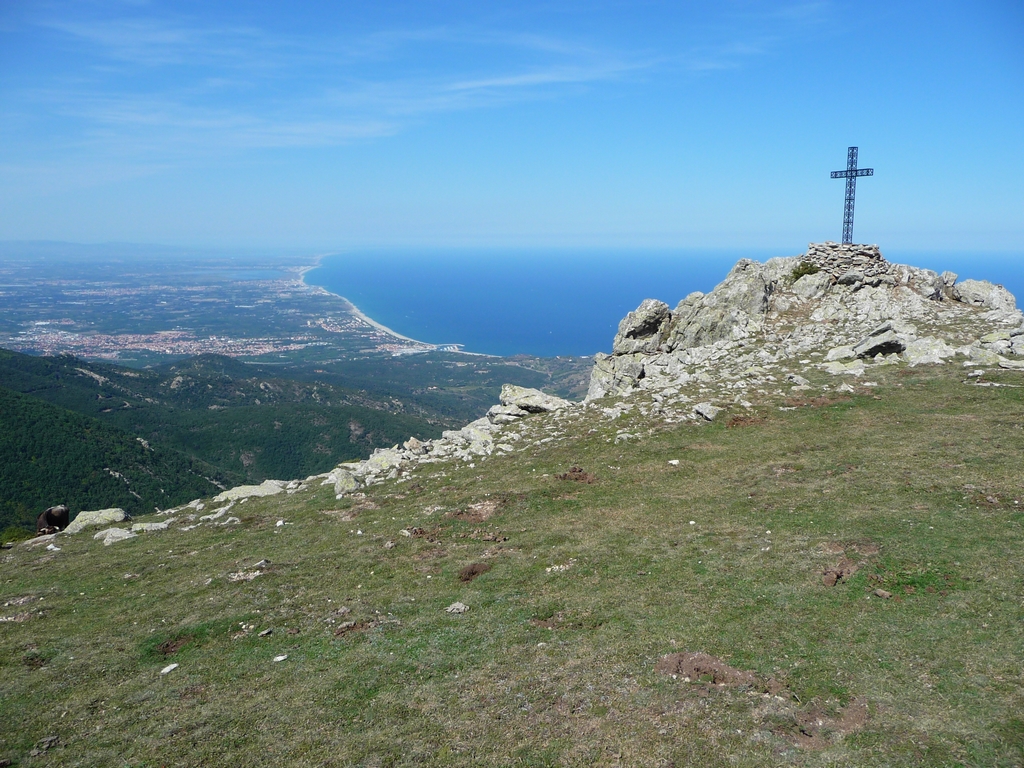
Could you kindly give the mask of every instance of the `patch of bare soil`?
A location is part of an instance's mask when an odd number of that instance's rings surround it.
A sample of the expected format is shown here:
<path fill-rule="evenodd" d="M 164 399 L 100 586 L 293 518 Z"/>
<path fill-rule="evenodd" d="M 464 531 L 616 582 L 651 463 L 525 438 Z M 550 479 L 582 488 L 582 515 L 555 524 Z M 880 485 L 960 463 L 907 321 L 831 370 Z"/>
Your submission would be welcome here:
<path fill-rule="evenodd" d="M 555 475 L 556 479 L 564 481 L 572 481 L 588 484 L 592 484 L 597 481 L 597 476 L 577 466 L 572 466 L 568 472 Z"/>
<path fill-rule="evenodd" d="M 459 580 L 463 582 L 470 582 L 484 573 L 492 569 L 492 565 L 488 563 L 483 563 L 477 562 L 464 567 L 459 573 Z"/>
<path fill-rule="evenodd" d="M 424 550 L 413 555 L 413 560 L 422 562 L 442 558 L 447 556 L 447 552 L 440 547 Z"/>
<path fill-rule="evenodd" d="M 461 534 L 459 538 L 467 538 L 475 540 L 490 542 L 507 542 L 510 538 L 499 531 L 483 529 L 475 529 L 469 533 Z"/>
<path fill-rule="evenodd" d="M 344 522 L 348 522 L 354 520 L 357 514 L 357 512 L 352 509 L 347 509 L 343 510 L 321 510 L 321 513 L 337 520 Z"/>
<path fill-rule="evenodd" d="M 377 619 L 357 621 L 353 620 L 344 622 L 337 627 L 333 633 L 335 637 L 340 637 L 352 633 L 366 631 L 375 627 L 382 623 Z"/>
<path fill-rule="evenodd" d="M 760 425 L 766 422 L 765 418 L 761 416 L 747 415 L 733 415 L 726 422 L 726 428 L 740 428 Z"/>
<path fill-rule="evenodd" d="M 503 501 L 499 499 L 488 499 L 472 504 L 465 509 L 456 510 L 447 514 L 447 516 L 473 523 L 481 523 L 489 519 L 504 506 Z"/>
<path fill-rule="evenodd" d="M 180 690 L 179 697 L 182 700 L 186 700 L 200 698 L 205 698 L 206 687 L 202 685 L 191 685 Z"/>
<path fill-rule="evenodd" d="M 786 734 L 798 746 L 808 749 L 822 749 L 830 744 L 830 735 L 846 735 L 860 730 L 866 725 L 868 718 L 867 700 L 859 696 L 842 709 L 834 716 L 827 715 L 821 707 L 812 706 L 795 714 L 796 726 L 795 732 Z"/>
<path fill-rule="evenodd" d="M 158 645 L 156 649 L 158 653 L 165 657 L 171 656 L 190 643 L 194 641 L 194 637 L 190 635 L 183 635 L 178 637 L 169 639 Z"/>
<path fill-rule="evenodd" d="M 810 398 L 800 397 L 790 397 L 785 400 L 786 407 L 803 407 L 807 406 L 814 407 L 824 407 L 839 403 L 849 402 L 851 398 L 845 395 L 833 396 L 822 395 Z"/>
<path fill-rule="evenodd" d="M 822 583 L 826 586 L 830 587 L 847 580 L 855 574 L 862 566 L 866 565 L 866 560 L 880 552 L 880 546 L 876 543 L 869 540 L 860 541 L 841 544 L 837 542 L 828 542 L 823 545 L 824 550 L 831 554 L 839 554 L 844 555 L 836 565 L 825 569 L 822 573 Z M 865 559 L 858 562 L 849 557 L 845 554 L 851 551 Z"/>
<path fill-rule="evenodd" d="M 719 686 L 756 686 L 759 682 L 757 676 L 750 672 L 734 668 L 716 657 L 702 653 L 679 652 L 662 657 L 655 666 L 655 671 L 689 682 L 704 682 Z"/>

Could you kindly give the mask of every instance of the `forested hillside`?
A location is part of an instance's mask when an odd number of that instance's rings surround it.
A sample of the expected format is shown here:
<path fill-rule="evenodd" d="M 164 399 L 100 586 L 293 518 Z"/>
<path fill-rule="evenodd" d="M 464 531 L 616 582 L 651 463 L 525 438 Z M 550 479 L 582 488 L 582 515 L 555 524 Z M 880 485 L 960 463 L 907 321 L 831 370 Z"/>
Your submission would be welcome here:
<path fill-rule="evenodd" d="M 161 446 L 148 448 L 129 434 L 94 419 L 0 387 L 0 496 L 0 531 L 12 526 L 31 527 L 40 511 L 55 504 L 67 503 L 73 512 L 118 505 L 132 513 L 151 512 L 156 506 L 165 507 L 219 491 L 216 482 L 227 485 L 239 482 L 241 477 Z"/>

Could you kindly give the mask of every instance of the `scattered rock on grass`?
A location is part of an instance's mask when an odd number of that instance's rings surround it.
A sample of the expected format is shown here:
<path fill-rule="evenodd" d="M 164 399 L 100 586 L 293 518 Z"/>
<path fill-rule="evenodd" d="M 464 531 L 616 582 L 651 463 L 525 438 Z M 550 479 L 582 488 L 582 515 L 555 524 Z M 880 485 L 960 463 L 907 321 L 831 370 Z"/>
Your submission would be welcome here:
<path fill-rule="evenodd" d="M 463 614 L 469 610 L 469 606 L 466 605 L 460 602 L 455 602 L 447 607 L 445 611 L 451 614 Z"/>

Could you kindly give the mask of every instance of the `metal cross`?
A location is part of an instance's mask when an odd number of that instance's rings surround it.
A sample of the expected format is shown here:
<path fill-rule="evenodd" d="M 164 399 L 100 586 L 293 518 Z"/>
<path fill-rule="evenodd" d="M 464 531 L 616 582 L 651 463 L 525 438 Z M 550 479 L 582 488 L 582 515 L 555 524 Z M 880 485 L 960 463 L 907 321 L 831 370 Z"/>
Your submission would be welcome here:
<path fill-rule="evenodd" d="M 846 171 L 831 171 L 831 178 L 846 178 L 846 192 L 844 210 L 844 219 L 842 244 L 852 244 L 856 182 L 856 178 L 860 176 L 873 176 L 873 169 L 857 169 L 858 155 L 858 147 L 848 147 L 848 163 Z"/>

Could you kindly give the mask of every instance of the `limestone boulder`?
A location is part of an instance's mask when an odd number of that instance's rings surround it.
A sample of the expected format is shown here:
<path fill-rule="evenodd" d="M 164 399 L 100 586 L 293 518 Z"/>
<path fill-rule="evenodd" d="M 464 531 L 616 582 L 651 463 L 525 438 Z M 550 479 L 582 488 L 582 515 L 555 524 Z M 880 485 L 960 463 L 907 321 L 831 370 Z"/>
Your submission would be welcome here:
<path fill-rule="evenodd" d="M 529 412 L 515 405 L 495 405 L 488 410 L 486 415 L 489 421 L 493 424 L 497 425 L 511 423 L 529 415 Z"/>
<path fill-rule="evenodd" d="M 109 546 L 115 543 L 136 537 L 136 534 L 126 529 L 113 527 L 98 532 L 92 537 L 96 540 L 101 540 L 104 546 Z"/>
<path fill-rule="evenodd" d="M 274 480 L 267 480 L 258 485 L 245 485 L 236 487 L 222 492 L 213 498 L 213 502 L 218 502 L 233 501 L 251 497 L 261 497 L 275 495 L 284 491 L 287 484 L 286 482 Z"/>
<path fill-rule="evenodd" d="M 656 352 L 664 339 L 671 317 L 668 305 L 663 302 L 652 299 L 645 299 L 636 310 L 629 313 L 619 322 L 618 331 L 613 342 L 613 354 L 652 353 Z"/>
<path fill-rule="evenodd" d="M 403 453 L 396 448 L 378 448 L 373 453 L 363 464 L 363 471 L 367 474 L 372 474 L 385 473 L 397 467 L 403 463 L 404 459 Z"/>
<path fill-rule="evenodd" d="M 956 350 L 944 341 L 934 337 L 923 337 L 912 341 L 908 343 L 903 353 L 903 359 L 912 367 L 924 364 L 940 364 L 949 358 L 955 356 Z"/>
<path fill-rule="evenodd" d="M 334 488 L 336 495 L 343 495 L 354 492 L 359 489 L 359 483 L 355 476 L 348 470 L 338 467 L 333 470 L 330 474 L 330 478 L 333 479 Z"/>
<path fill-rule="evenodd" d="M 94 511 L 82 511 L 71 522 L 65 530 L 64 534 L 74 534 L 78 533 L 86 528 L 98 526 L 108 526 L 112 524 L 130 520 L 130 516 L 122 508 L 110 508 Z"/>
<path fill-rule="evenodd" d="M 986 281 L 968 279 L 957 283 L 953 288 L 953 295 L 958 301 L 988 309 L 1011 312 L 1017 308 L 1013 295 L 1001 285 L 996 285 Z"/>
<path fill-rule="evenodd" d="M 873 357 L 880 354 L 891 354 L 904 352 L 907 345 L 907 340 L 890 321 L 873 330 L 866 338 L 852 347 L 853 351 L 857 358 Z"/>
<path fill-rule="evenodd" d="M 538 413 L 556 411 L 573 405 L 570 401 L 544 393 L 539 390 L 508 384 L 502 386 L 499 400 L 503 406 L 515 406 L 530 413 Z"/>
<path fill-rule="evenodd" d="M 826 355 L 826 361 L 830 362 L 840 360 L 844 360 L 856 358 L 857 355 L 852 346 L 839 346 L 829 350 Z"/>
<path fill-rule="evenodd" d="M 700 417 L 707 421 L 712 421 L 720 414 L 723 409 L 707 402 L 703 402 L 694 406 L 694 413 Z"/>
<path fill-rule="evenodd" d="M 816 273 L 804 275 L 795 281 L 792 287 L 792 291 L 797 295 L 805 299 L 814 299 L 819 298 L 825 294 L 831 286 L 831 277 L 826 271 L 820 271 Z"/>

